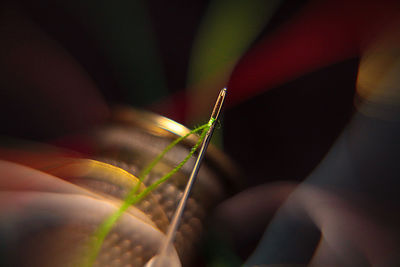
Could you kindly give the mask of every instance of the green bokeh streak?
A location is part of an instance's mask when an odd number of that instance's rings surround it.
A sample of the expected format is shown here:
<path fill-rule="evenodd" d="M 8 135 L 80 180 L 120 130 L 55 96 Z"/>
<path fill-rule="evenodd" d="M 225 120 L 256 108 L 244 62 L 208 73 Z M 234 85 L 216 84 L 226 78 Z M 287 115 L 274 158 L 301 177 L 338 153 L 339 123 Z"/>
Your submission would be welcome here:
<path fill-rule="evenodd" d="M 260 33 L 277 8 L 281 0 L 216 0 L 212 1 L 204 18 L 194 43 L 190 64 L 188 81 L 189 85 L 194 84 L 209 78 L 217 74 L 222 71 L 230 70 L 236 62 Z"/>

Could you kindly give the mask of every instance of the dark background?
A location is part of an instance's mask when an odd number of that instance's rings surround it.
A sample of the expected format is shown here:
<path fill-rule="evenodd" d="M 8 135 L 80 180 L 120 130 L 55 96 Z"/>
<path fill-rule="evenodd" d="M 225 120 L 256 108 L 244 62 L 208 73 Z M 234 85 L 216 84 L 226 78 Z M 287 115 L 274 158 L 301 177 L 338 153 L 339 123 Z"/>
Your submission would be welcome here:
<path fill-rule="evenodd" d="M 358 64 L 358 59 L 352 59 L 314 72 L 263 93 L 231 108 L 225 110 L 223 126 L 224 140 L 224 149 L 244 171 L 248 184 L 252 185 L 277 180 L 302 180 L 321 160 L 348 121 L 353 111 L 353 96 Z M 109 104 L 119 103 L 128 104 L 126 90 L 120 87 L 109 63 L 104 57 L 98 44 L 85 29 L 77 18 L 73 17 L 55 1 L 20 1 L 19 4 L 30 18 L 34 21 L 47 33 L 61 44 L 87 71 Z M 170 94 L 184 90 L 186 81 L 190 50 L 197 29 L 209 1 L 148 0 L 149 15 L 154 31 L 168 88 Z M 61 130 L 49 131 L 37 131 L 36 127 L 45 123 L 37 123 L 38 117 L 31 118 L 24 108 L 24 103 L 2 89 L 3 93 L 0 102 L 1 134 L 33 140 L 48 141 L 65 133 Z M 268 35 L 288 20 L 308 2 L 289 0 L 282 4 L 260 36 Z M 40 110 L 40 104 L 36 108 Z"/>

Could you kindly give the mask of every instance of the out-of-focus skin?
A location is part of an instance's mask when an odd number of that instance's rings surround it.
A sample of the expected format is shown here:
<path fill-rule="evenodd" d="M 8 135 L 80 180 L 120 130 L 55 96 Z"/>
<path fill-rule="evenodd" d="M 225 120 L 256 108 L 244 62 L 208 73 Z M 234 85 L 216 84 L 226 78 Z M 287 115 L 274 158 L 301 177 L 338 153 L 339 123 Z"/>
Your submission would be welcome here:
<path fill-rule="evenodd" d="M 19 191 L 1 191 L 0 196 L 1 221 L 0 226 L 2 237 L 0 242 L 4 243 L 0 251 L 0 265 L 8 266 L 82 266 L 82 260 L 87 248 L 89 233 L 110 214 L 117 209 L 111 202 L 79 194 L 57 193 L 38 191 L 23 192 Z M 108 255 L 99 259 L 103 266 L 126 266 L 130 263 L 134 266 L 143 266 L 143 260 L 137 262 L 142 256 L 138 254 L 136 249 L 136 259 L 132 259 L 132 253 L 121 254 L 121 249 L 126 250 L 126 244 L 120 240 L 127 240 L 128 244 L 138 245 L 140 249 L 148 249 L 154 253 L 163 240 L 164 234 L 155 227 L 140 218 L 129 213 L 124 213 L 115 226 L 116 233 L 108 238 L 104 244 Z M 179 262 L 177 252 L 173 250 L 173 261 Z M 115 242 L 119 242 L 120 247 L 116 246 Z"/>
<path fill-rule="evenodd" d="M 0 160 L 0 172 L 2 175 L 2 179 L 0 179 L 0 189 L 7 191 L 37 191 L 59 193 L 81 194 L 88 195 L 93 195 L 88 191 L 78 186 L 72 184 L 66 181 L 48 174 L 44 172 L 11 162 L 2 160 Z"/>
<path fill-rule="evenodd" d="M 396 208 L 378 211 L 380 207 L 373 202 L 369 202 L 363 197 L 351 192 L 334 192 L 305 184 L 301 186 L 291 195 L 270 226 L 267 232 L 268 239 L 263 239 L 259 246 L 245 266 L 252 266 L 258 264 L 301 264 L 315 266 L 397 266 L 399 259 L 397 253 L 399 247 L 398 230 L 376 214 L 394 213 Z M 315 248 L 314 252 L 310 249 L 311 245 Z M 321 233 L 321 241 L 318 237 L 319 232 Z"/>
<path fill-rule="evenodd" d="M 74 58 L 59 44 L 45 33 L 38 25 L 34 23 L 19 5 L 9 1 L 1 1 L 0 6 L 0 110 L 1 134 L 41 139 L 58 136 L 63 134 L 87 129 L 105 121 L 108 115 L 108 108 L 90 77 Z M 24 235 L 29 238 L 29 231 L 51 224 L 53 219 L 63 221 L 63 215 L 57 215 L 45 207 L 35 207 L 34 201 L 40 199 L 42 203 L 57 205 L 49 196 L 58 196 L 59 201 L 65 196 L 83 203 L 88 199 L 95 203 L 99 203 L 99 197 L 87 190 L 54 176 L 38 170 L 61 162 L 69 157 L 75 158 L 79 154 L 36 144 L 32 145 L 21 141 L 1 137 L 0 157 L 1 221 L 1 239 L 0 266 L 22 266 L 13 261 L 18 261 L 27 250 L 21 249 L 19 256 L 13 247 Z M 30 266 L 34 266 L 35 262 L 30 262 Z M 59 212 L 63 212 L 60 205 Z"/>
<path fill-rule="evenodd" d="M 85 157 L 84 155 L 75 151 L 70 150 L 46 144 L 37 142 L 32 142 L 24 140 L 18 139 L 6 138 L 2 138 L 0 145 L 0 159 L 17 163 L 36 169 L 43 170 L 48 169 L 55 165 L 59 165 L 72 159 Z"/>
<path fill-rule="evenodd" d="M 290 194 L 297 186 L 297 184 L 286 182 L 276 182 L 278 183 L 267 184 L 250 188 L 241 192 L 220 204 L 214 213 L 214 217 L 217 224 L 218 230 L 222 230 L 228 232 L 230 237 L 235 244 L 237 250 L 246 249 L 247 246 L 252 246 L 254 241 L 258 239 L 260 234 L 271 219 L 278 208 L 287 198 Z"/>

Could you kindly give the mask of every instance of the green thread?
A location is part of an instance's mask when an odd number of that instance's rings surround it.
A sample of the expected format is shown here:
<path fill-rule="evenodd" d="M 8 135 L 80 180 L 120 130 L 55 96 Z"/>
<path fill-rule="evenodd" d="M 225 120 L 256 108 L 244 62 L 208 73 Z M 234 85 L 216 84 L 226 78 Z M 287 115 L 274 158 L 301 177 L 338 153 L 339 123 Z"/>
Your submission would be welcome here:
<path fill-rule="evenodd" d="M 183 166 L 191 157 L 195 152 L 201 143 L 204 139 L 207 132 L 209 128 L 209 126 L 207 126 L 203 131 L 197 143 L 192 148 L 190 152 L 181 163 L 178 164 L 174 169 L 152 184 L 146 188 L 141 193 L 137 195 L 138 200 L 133 203 L 132 204 L 136 203 L 142 199 L 148 194 L 155 189 L 161 184 L 166 181 L 173 175 L 180 170 Z"/>
<path fill-rule="evenodd" d="M 212 117 L 211 117 L 207 125 L 208 125 L 209 129 L 215 121 L 216 119 Z"/>
<path fill-rule="evenodd" d="M 182 168 L 193 155 L 203 141 L 208 131 L 215 121 L 215 118 L 210 118 L 209 122 L 192 130 L 184 136 L 178 138 L 169 144 L 140 174 L 138 183 L 135 186 L 127 195 L 123 203 L 120 208 L 105 220 L 96 230 L 89 244 L 89 253 L 83 262 L 82 267 L 91 267 L 95 261 L 103 243 L 105 238 L 111 230 L 113 226 L 126 210 L 132 205 L 136 204 L 149 194 L 151 191 L 155 190 L 158 186 L 166 181 Z M 203 130 L 198 140 L 189 153 L 175 168 L 139 193 L 140 194 L 136 194 L 140 187 L 143 181 L 155 166 L 165 155 L 169 151 L 180 142 L 192 134 L 199 132 L 199 131 Z"/>
<path fill-rule="evenodd" d="M 207 127 L 207 123 L 203 125 L 198 127 L 192 130 L 188 133 L 178 138 L 172 142 L 145 168 L 144 168 L 139 175 L 139 182 L 128 194 L 126 198 L 127 198 L 132 195 L 136 194 L 136 193 L 139 189 L 143 181 L 155 166 L 165 155 L 168 152 L 175 146 L 182 141 L 191 135 L 196 133 L 202 130 L 206 127 Z"/>

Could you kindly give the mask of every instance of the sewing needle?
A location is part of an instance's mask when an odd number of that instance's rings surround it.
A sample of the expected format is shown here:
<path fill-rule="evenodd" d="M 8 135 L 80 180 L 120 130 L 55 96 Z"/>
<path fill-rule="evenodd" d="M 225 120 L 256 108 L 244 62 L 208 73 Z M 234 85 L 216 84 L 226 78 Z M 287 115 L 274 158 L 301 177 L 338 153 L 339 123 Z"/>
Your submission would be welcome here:
<path fill-rule="evenodd" d="M 209 122 L 210 126 L 206 134 L 195 163 L 182 197 L 174 214 L 165 239 L 162 244 L 160 248 L 159 253 L 152 258 L 150 260 L 146 265 L 148 267 L 157 267 L 172 266 L 168 261 L 170 257 L 167 255 L 171 247 L 175 237 L 181 219 L 183 214 L 184 209 L 192 188 L 196 179 L 200 166 L 211 138 L 226 96 L 227 90 L 225 87 L 220 92 L 213 109 Z"/>

